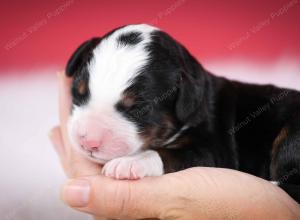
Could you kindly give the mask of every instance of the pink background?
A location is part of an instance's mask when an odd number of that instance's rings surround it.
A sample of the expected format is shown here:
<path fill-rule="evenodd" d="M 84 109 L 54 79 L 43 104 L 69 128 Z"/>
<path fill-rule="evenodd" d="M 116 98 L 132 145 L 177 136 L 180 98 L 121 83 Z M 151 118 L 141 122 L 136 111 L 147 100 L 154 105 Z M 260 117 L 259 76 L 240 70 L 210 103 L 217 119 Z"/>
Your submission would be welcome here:
<path fill-rule="evenodd" d="M 269 83 L 300 90 L 300 0 L 253 0 L 249 1 L 239 0 L 136 0 L 132 1 L 114 0 L 99 1 L 93 0 L 55 0 L 51 1 L 31 0 L 0 0 L 0 44 L 0 172 L 1 176 L 0 187 L 0 220 L 51 220 L 56 219 L 89 220 L 88 216 L 74 211 L 62 204 L 59 198 L 59 191 L 66 178 L 61 168 L 57 157 L 47 137 L 48 130 L 58 123 L 57 88 L 55 73 L 63 69 L 68 58 L 80 43 L 93 36 L 100 36 L 121 25 L 132 23 L 151 23 L 166 31 L 185 45 L 208 70 L 219 75 L 248 82 Z"/>
<path fill-rule="evenodd" d="M 150 23 L 161 28 L 169 33 L 185 45 L 196 56 L 202 60 L 205 60 L 242 57 L 242 58 L 266 61 L 277 59 L 284 55 L 289 55 L 299 57 L 300 53 L 300 5 L 298 0 L 258 0 L 246 1 L 234 0 L 224 1 L 208 0 L 204 1 L 188 0 L 116 1 L 117 0 L 103 1 L 63 0 L 44 1 L 32 0 L 23 1 L 12 0 L 2 1 L 0 10 L 1 17 L 0 21 L 1 31 L 0 65 L 3 70 L 23 68 L 27 69 L 53 65 L 62 68 L 73 51 L 81 42 L 93 36 L 100 36 L 112 29 L 125 24 L 136 23 Z M 233 49 L 228 48 L 234 43 L 239 44 Z M 272 14 L 280 13 L 275 18 Z M 279 12 L 285 7 L 288 10 Z M 252 32 L 255 26 L 258 31 Z"/>

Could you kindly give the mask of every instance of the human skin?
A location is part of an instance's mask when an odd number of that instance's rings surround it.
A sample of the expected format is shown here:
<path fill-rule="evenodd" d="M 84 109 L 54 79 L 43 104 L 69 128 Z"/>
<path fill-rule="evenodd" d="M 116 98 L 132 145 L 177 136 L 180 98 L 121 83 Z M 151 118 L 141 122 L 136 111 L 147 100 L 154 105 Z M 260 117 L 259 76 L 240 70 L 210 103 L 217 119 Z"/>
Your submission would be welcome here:
<path fill-rule="evenodd" d="M 160 219 L 164 220 L 183 219 L 193 219 L 197 220 L 206 219 L 244 219 L 281 219 L 300 219 L 300 206 L 291 197 L 278 187 L 260 178 L 241 172 L 227 169 L 198 167 L 157 177 L 147 177 L 137 181 L 117 180 L 100 175 L 101 166 L 92 162 L 73 150 L 67 135 L 67 121 L 69 116 L 71 103 L 70 92 L 71 79 L 66 78 L 64 73 L 58 73 L 60 125 L 53 128 L 50 132 L 50 139 L 59 157 L 66 175 L 70 178 L 62 188 L 62 198 L 64 202 L 74 209 L 92 214 L 96 220 L 105 219 Z"/>

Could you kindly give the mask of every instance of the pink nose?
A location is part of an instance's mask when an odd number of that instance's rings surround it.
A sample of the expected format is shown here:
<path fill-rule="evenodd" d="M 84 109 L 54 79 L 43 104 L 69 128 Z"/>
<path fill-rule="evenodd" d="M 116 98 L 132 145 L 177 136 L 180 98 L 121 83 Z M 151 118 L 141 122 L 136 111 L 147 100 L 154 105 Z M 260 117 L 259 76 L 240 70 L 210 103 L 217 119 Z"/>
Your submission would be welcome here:
<path fill-rule="evenodd" d="M 89 151 L 98 151 L 100 147 L 100 143 L 101 145 L 100 141 L 96 140 L 88 140 L 85 138 L 81 138 L 80 141 L 81 146 L 85 149 Z"/>

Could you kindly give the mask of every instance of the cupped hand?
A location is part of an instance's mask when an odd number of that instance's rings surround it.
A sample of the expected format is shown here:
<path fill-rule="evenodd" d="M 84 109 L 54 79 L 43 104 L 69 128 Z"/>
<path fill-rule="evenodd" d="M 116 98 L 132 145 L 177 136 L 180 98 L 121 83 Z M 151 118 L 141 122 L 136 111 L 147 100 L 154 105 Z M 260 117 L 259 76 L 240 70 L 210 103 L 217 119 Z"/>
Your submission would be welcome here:
<path fill-rule="evenodd" d="M 71 178 L 64 186 L 62 192 L 62 198 L 68 205 L 78 210 L 92 214 L 95 218 L 99 219 L 103 217 L 117 219 L 161 219 L 165 220 L 186 219 L 260 219 L 300 219 L 300 206 L 278 187 L 262 179 L 247 174 L 232 170 L 217 168 L 194 168 L 175 173 L 164 175 L 160 177 L 149 177 L 135 181 L 114 180 L 100 175 L 100 166 L 88 160 L 73 150 L 67 135 L 67 122 L 70 110 L 70 80 L 62 74 L 58 74 L 60 97 L 60 126 L 52 129 L 50 133 L 50 138 L 58 154 L 66 174 Z"/>
<path fill-rule="evenodd" d="M 71 146 L 68 135 L 67 128 L 67 122 L 69 117 L 71 106 L 70 88 L 71 84 L 71 79 L 66 77 L 63 72 L 57 73 L 59 94 L 59 113 L 60 125 L 55 127 L 50 131 L 49 136 L 52 143 L 60 159 L 63 168 L 67 176 L 73 178 L 82 176 L 95 175 L 100 173 L 101 169 L 100 165 L 97 164 L 90 161 L 79 153 Z"/>

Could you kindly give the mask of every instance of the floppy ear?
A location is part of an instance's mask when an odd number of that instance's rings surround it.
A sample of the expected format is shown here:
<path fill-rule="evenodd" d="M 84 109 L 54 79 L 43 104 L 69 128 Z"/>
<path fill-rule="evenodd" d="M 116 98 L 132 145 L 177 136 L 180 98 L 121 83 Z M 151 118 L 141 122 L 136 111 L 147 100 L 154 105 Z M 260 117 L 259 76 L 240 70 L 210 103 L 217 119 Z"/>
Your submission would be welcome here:
<path fill-rule="evenodd" d="M 209 118 L 209 113 L 208 109 L 210 104 L 208 100 L 210 95 L 209 94 L 209 83 L 207 78 L 208 76 L 202 66 L 197 62 L 195 58 L 190 55 L 184 48 L 181 52 L 183 52 L 181 62 L 181 73 L 179 85 L 178 90 L 178 94 L 176 102 L 176 114 L 179 121 L 186 125 L 192 126 L 200 123 L 200 122 Z"/>
<path fill-rule="evenodd" d="M 72 55 L 67 64 L 66 69 L 66 75 L 70 77 L 74 75 L 78 70 L 82 69 L 83 65 L 85 64 L 91 59 L 92 55 L 92 51 L 97 45 L 100 41 L 102 39 L 98 38 L 93 38 L 87 41 L 86 41 L 80 45 Z"/>

